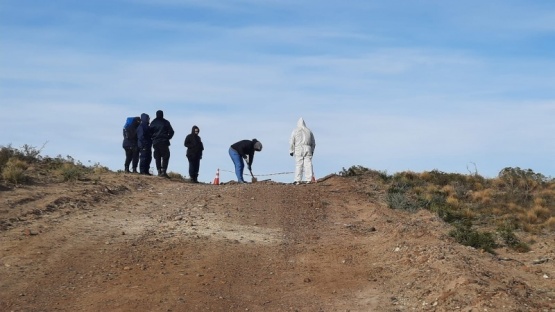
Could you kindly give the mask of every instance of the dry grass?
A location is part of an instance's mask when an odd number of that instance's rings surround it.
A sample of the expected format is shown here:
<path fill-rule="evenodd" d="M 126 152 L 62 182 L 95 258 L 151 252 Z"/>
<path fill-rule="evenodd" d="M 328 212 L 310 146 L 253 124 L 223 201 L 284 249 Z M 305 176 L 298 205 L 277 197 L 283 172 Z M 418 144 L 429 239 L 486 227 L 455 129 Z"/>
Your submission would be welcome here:
<path fill-rule="evenodd" d="M 16 157 L 10 157 L 7 161 L 2 169 L 2 176 L 5 181 L 13 183 L 17 185 L 25 181 L 26 179 L 25 172 L 29 166 L 28 163 Z"/>
<path fill-rule="evenodd" d="M 518 168 L 504 168 L 496 178 L 487 179 L 475 174 L 470 175 L 447 173 L 436 171 L 418 173 L 410 171 L 397 173 L 382 180 L 387 190 L 386 200 L 391 208 L 405 210 L 411 212 L 421 209 L 428 209 L 436 213 L 445 221 L 455 225 L 466 224 L 466 227 L 458 227 L 454 233 L 459 239 L 471 237 L 473 242 L 489 241 L 489 232 L 475 233 L 472 224 L 481 228 L 496 232 L 500 231 L 497 227 L 502 226 L 505 237 L 511 239 L 511 246 L 519 250 L 526 250 L 526 246 L 514 241 L 518 238 L 511 233 L 515 230 L 524 231 L 530 234 L 540 234 L 544 231 L 552 231 L 555 227 L 555 180 L 534 172 L 529 169 L 525 170 Z M 487 245 L 482 248 L 487 249 L 492 246 Z M 364 173 L 359 167 L 356 171 Z"/>

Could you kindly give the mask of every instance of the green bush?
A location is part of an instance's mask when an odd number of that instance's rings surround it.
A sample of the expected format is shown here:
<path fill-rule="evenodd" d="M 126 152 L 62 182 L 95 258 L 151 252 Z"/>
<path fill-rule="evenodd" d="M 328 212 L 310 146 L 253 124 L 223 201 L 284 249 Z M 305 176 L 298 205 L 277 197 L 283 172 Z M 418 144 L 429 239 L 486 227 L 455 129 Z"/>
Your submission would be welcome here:
<path fill-rule="evenodd" d="M 418 202 L 414 201 L 407 193 L 401 192 L 388 192 L 386 196 L 386 201 L 389 207 L 393 209 L 406 210 L 404 211 L 414 212 L 422 208 L 418 204 Z"/>
<path fill-rule="evenodd" d="M 455 239 L 459 243 L 466 246 L 470 246 L 479 249 L 481 249 L 490 253 L 495 254 L 493 249 L 497 247 L 493 234 L 489 232 L 482 232 L 472 229 L 472 227 L 467 224 L 456 224 L 454 229 L 449 232 L 449 235 Z"/>
<path fill-rule="evenodd" d="M 62 175 L 63 181 L 76 181 L 82 178 L 84 172 L 81 166 L 75 164 L 70 162 L 68 162 L 63 164 L 59 170 L 60 174 Z"/>
<path fill-rule="evenodd" d="M 498 228 L 497 232 L 505 244 L 510 248 L 521 253 L 530 251 L 530 247 L 525 243 L 519 240 L 517 236 L 513 233 L 514 227 L 512 226 L 505 225 Z"/>

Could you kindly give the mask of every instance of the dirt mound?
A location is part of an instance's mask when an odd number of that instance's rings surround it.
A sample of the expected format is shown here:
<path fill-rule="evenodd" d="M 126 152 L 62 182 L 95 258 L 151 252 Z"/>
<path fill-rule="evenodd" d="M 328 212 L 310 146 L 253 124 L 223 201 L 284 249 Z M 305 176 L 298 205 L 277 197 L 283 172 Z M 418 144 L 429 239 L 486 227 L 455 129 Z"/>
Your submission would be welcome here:
<path fill-rule="evenodd" d="M 42 183 L 0 190 L 0 310 L 5 311 L 411 311 L 555 311 L 554 236 L 535 237 L 531 252 L 523 253 L 502 249 L 495 255 L 457 244 L 447 234 L 451 227 L 426 210 L 414 214 L 388 209 L 384 203 L 384 194 L 370 178 L 347 178 L 332 176 L 313 184 L 293 185 L 267 181 L 244 185 L 231 183 L 223 185 L 193 184 L 146 176 L 104 173 L 93 179 L 69 183 Z"/>

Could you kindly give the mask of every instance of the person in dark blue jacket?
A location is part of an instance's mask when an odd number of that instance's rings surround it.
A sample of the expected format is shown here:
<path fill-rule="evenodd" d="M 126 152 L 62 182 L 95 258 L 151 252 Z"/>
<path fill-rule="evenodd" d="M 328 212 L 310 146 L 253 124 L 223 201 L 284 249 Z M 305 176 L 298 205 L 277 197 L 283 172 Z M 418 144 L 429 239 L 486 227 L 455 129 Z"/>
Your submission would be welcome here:
<path fill-rule="evenodd" d="M 150 166 L 152 159 L 152 134 L 150 126 L 150 118 L 148 114 L 144 113 L 141 116 L 141 123 L 138 128 L 137 132 L 139 153 L 139 170 L 140 174 L 150 175 Z"/>
<path fill-rule="evenodd" d="M 158 176 L 164 177 L 168 178 L 167 172 L 167 168 L 169 163 L 170 155 L 170 141 L 173 137 L 174 131 L 169 121 L 163 118 L 164 114 L 162 110 L 158 110 L 156 113 L 156 118 L 152 121 L 150 125 L 152 132 L 152 142 L 154 150 L 154 157 L 158 174 Z"/>
<path fill-rule="evenodd" d="M 185 137 L 184 145 L 187 149 L 186 156 L 189 162 L 189 175 L 192 183 L 198 183 L 198 177 L 200 166 L 200 162 L 204 148 L 203 144 L 199 135 L 200 129 L 195 124 L 192 129 L 190 134 Z"/>
<path fill-rule="evenodd" d="M 244 140 L 237 142 L 230 146 L 229 154 L 234 164 L 236 176 L 239 183 L 246 183 L 243 178 L 244 165 L 243 158 L 247 164 L 249 171 L 252 170 L 252 165 L 255 151 L 261 152 L 262 148 L 262 144 L 256 139 L 251 140 Z"/>
<path fill-rule="evenodd" d="M 132 164 L 133 173 L 137 173 L 137 167 L 139 159 L 138 143 L 137 134 L 137 129 L 140 123 L 140 117 L 128 117 L 123 129 L 123 140 L 122 147 L 124 148 L 126 157 L 124 164 L 124 172 L 129 173 L 130 171 L 129 166 Z"/>

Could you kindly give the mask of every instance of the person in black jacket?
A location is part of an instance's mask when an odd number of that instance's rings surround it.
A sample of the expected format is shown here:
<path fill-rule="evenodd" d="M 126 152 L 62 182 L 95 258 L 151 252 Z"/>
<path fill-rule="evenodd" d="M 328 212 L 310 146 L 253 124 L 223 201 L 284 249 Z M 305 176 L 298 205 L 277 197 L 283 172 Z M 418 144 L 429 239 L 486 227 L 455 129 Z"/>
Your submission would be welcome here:
<path fill-rule="evenodd" d="M 186 156 L 189 162 L 189 175 L 192 183 L 198 183 L 198 175 L 200 167 L 200 161 L 202 158 L 202 154 L 204 149 L 203 144 L 199 135 L 200 130 L 195 124 L 192 129 L 190 134 L 185 137 L 184 145 L 187 149 Z"/>
<path fill-rule="evenodd" d="M 262 144 L 256 139 L 252 140 L 244 140 L 237 142 L 230 146 L 229 154 L 234 164 L 236 176 L 239 183 L 246 183 L 243 178 L 244 165 L 243 158 L 247 164 L 249 171 L 252 170 L 252 165 L 255 151 L 262 151 Z"/>
<path fill-rule="evenodd" d="M 156 166 L 158 172 L 158 176 L 164 177 L 168 178 L 167 172 L 167 168 L 169 163 L 170 155 L 170 141 L 173 137 L 174 131 L 169 121 L 163 118 L 164 115 L 162 110 L 158 110 L 156 113 L 156 118 L 152 121 L 150 125 L 152 132 L 152 142 L 154 149 L 154 155 Z"/>
<path fill-rule="evenodd" d="M 122 147 L 124 148 L 126 157 L 124 165 L 124 169 L 126 173 L 130 173 L 129 167 L 131 163 L 133 172 L 133 173 L 137 173 L 137 167 L 139 159 L 138 143 L 137 134 L 137 129 L 140 123 L 140 117 L 128 117 L 123 129 L 123 140 Z"/>
<path fill-rule="evenodd" d="M 139 153 L 139 170 L 140 174 L 150 175 L 150 166 L 152 159 L 152 134 L 150 126 L 150 118 L 148 114 L 144 113 L 141 116 L 141 123 L 138 128 L 137 132 Z"/>

